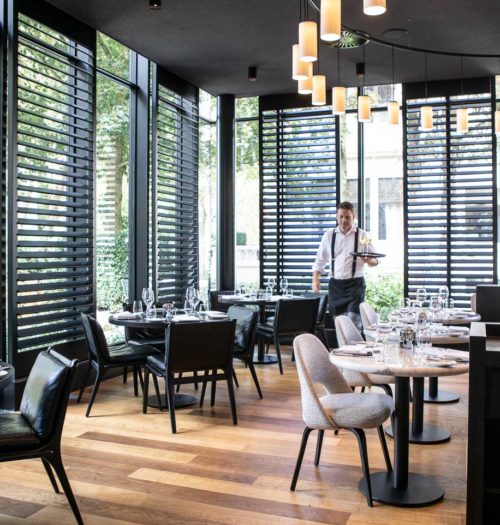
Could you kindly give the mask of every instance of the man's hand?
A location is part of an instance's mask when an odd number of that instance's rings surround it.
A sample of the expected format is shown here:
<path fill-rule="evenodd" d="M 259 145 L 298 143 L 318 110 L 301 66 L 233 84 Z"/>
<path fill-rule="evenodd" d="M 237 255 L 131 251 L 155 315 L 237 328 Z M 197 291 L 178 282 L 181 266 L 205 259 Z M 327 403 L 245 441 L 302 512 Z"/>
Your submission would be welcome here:
<path fill-rule="evenodd" d="M 378 259 L 373 257 L 362 257 L 362 258 L 367 265 L 374 267 L 372 266 L 377 266 L 379 262 L 378 263 Z"/>

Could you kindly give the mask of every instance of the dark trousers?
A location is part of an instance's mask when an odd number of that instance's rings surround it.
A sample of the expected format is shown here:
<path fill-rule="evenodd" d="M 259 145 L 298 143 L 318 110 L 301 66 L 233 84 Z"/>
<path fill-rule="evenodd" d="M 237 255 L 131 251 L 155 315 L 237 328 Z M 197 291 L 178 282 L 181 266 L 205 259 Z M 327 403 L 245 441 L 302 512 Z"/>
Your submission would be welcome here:
<path fill-rule="evenodd" d="M 360 303 L 364 301 L 365 297 L 366 284 L 363 276 L 354 278 L 343 280 L 331 278 L 329 282 L 329 312 L 334 318 L 338 315 L 348 315 L 361 333 L 362 326 L 359 307 Z"/>

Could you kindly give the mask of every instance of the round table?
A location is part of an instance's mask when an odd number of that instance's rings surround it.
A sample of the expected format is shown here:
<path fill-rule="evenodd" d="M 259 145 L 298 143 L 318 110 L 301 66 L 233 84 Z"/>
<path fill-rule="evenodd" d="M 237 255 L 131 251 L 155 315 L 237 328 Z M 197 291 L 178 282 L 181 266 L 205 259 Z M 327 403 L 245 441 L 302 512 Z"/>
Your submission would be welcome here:
<path fill-rule="evenodd" d="M 8 363 L 0 361 L 0 410 L 14 410 L 14 388 L 15 370 L 13 366 Z"/>
<path fill-rule="evenodd" d="M 109 323 L 114 325 L 138 329 L 142 329 L 146 328 L 150 329 L 154 328 L 163 329 L 167 328 L 170 323 L 167 319 L 163 318 L 146 319 L 145 317 L 135 318 L 127 318 L 123 319 L 110 315 L 108 319 Z M 197 399 L 195 396 L 187 394 L 175 393 L 174 398 L 175 407 L 180 408 L 190 406 L 196 403 Z M 159 408 L 158 401 L 156 395 L 150 395 L 147 402 L 149 407 L 155 408 Z M 161 394 L 162 407 L 167 407 L 168 403 L 165 394 Z"/>
<path fill-rule="evenodd" d="M 248 306 L 250 305 L 258 307 L 259 315 L 258 323 L 262 324 L 266 324 L 266 315 L 265 310 L 266 306 L 275 306 L 279 300 L 284 298 L 286 296 L 274 295 L 269 299 L 263 299 L 251 298 L 250 296 L 242 295 L 228 296 L 220 295 L 218 298 L 218 302 L 225 304 Z M 257 358 L 254 358 L 253 363 L 262 365 L 278 363 L 277 356 L 266 355 L 265 353 L 263 340 L 259 336 L 258 341 L 258 351 Z"/>
<path fill-rule="evenodd" d="M 468 363 L 461 363 L 447 367 L 441 367 L 431 363 L 425 366 L 420 365 L 408 358 L 404 364 L 399 360 L 378 362 L 372 357 L 357 357 L 335 355 L 334 350 L 330 354 L 330 361 L 340 368 L 366 373 L 374 374 L 395 375 L 395 410 L 393 415 L 394 427 L 394 470 L 390 472 L 379 472 L 370 475 L 373 496 L 373 500 L 401 507 L 416 507 L 429 505 L 440 501 L 444 495 L 444 490 L 433 477 L 409 472 L 409 440 L 410 436 L 409 413 L 409 378 L 420 380 L 423 386 L 424 377 L 457 375 L 467 373 L 469 369 Z M 367 490 L 366 481 L 363 477 L 359 483 L 359 488 L 366 496 Z"/>

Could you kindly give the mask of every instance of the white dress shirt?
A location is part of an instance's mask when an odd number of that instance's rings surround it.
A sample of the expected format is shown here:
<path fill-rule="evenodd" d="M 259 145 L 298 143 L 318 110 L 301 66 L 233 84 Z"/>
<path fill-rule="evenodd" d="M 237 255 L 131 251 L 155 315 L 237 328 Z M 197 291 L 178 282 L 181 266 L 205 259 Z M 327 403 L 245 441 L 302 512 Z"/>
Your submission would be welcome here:
<path fill-rule="evenodd" d="M 331 267 L 331 245 L 333 232 L 336 231 L 335 245 L 334 252 L 335 250 L 334 279 L 349 279 L 353 277 L 362 277 L 365 263 L 362 257 L 356 257 L 356 266 L 354 276 L 352 274 L 352 270 L 353 256 L 348 252 L 361 251 L 363 247 L 360 241 L 367 236 L 367 232 L 359 228 L 359 230 L 357 251 L 354 245 L 355 241 L 355 233 L 358 229 L 357 227 L 352 227 L 350 231 L 345 234 L 341 232 L 339 227 L 329 229 L 324 233 L 316 255 L 316 259 L 312 269 L 324 275 L 326 266 L 330 264 L 329 278 L 332 278 Z M 367 252 L 374 252 L 376 251 L 372 243 L 367 246 Z"/>

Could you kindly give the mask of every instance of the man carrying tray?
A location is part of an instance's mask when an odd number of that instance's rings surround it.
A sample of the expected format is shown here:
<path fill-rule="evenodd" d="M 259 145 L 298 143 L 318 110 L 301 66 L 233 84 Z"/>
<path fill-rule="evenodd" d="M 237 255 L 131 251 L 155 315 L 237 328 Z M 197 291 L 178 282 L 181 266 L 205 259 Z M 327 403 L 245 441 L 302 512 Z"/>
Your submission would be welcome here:
<path fill-rule="evenodd" d="M 360 252 L 364 244 L 366 253 L 374 253 L 375 251 L 367 232 L 353 225 L 355 217 L 353 205 L 346 201 L 339 204 L 336 215 L 338 227 L 328 230 L 324 233 L 316 255 L 316 259 L 313 268 L 312 289 L 317 292 L 321 291 L 320 276 L 325 273 L 325 268 L 330 262 L 329 301 L 329 311 L 333 317 L 343 314 L 348 315 L 360 330 L 362 329 L 359 311 L 359 304 L 364 301 L 366 284 L 363 276 L 365 264 L 372 266 L 378 265 L 378 259 L 373 257 L 353 256 L 349 252 Z"/>

